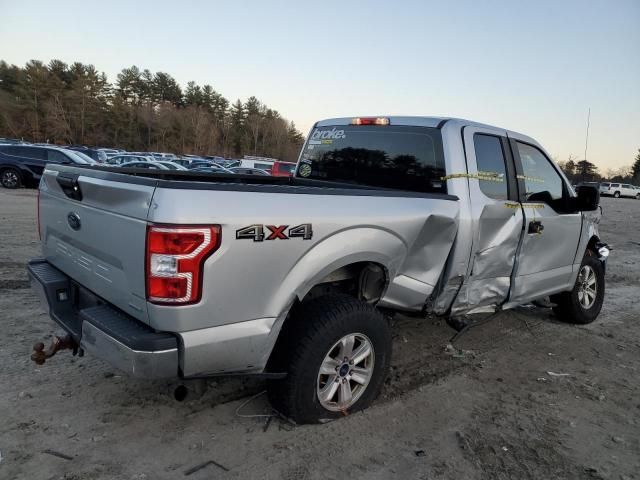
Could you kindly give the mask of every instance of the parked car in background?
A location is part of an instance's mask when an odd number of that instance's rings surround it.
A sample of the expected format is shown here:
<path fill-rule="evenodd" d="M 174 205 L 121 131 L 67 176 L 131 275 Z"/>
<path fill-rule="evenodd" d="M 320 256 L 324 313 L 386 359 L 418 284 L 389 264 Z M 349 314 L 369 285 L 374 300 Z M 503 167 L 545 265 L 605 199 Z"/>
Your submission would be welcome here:
<path fill-rule="evenodd" d="M 292 176 L 295 170 L 296 164 L 297 163 L 289 162 L 276 161 L 273 165 L 271 172 L 271 176 L 280 176 L 287 177 Z"/>
<path fill-rule="evenodd" d="M 81 146 L 70 146 L 65 148 L 76 151 L 80 151 L 94 160 L 99 163 L 105 162 L 108 158 L 106 152 L 98 149 Z"/>
<path fill-rule="evenodd" d="M 127 154 L 120 154 L 111 157 L 107 159 L 105 163 L 113 165 L 119 165 L 124 163 L 138 161 L 136 162 L 152 161 L 154 157 L 149 157 L 141 155 Z"/>
<path fill-rule="evenodd" d="M 201 167 L 208 167 L 214 165 L 216 165 L 211 162 L 202 160 L 192 160 L 194 161 L 190 161 L 187 165 L 182 165 L 184 166 L 188 169 L 193 169 Z"/>
<path fill-rule="evenodd" d="M 616 183 L 610 183 L 606 182 L 600 184 L 600 195 L 612 196 L 615 198 L 625 197 L 634 198 L 640 199 L 640 191 L 636 189 L 633 185 L 628 184 Z"/>
<path fill-rule="evenodd" d="M 243 158 L 240 162 L 239 167 L 248 168 L 253 168 L 263 170 L 269 172 L 272 170 L 275 161 L 258 160 Z"/>
<path fill-rule="evenodd" d="M 233 172 L 219 165 L 213 164 L 206 166 L 202 166 L 187 170 L 194 172 L 213 173 L 226 173 L 233 174 Z"/>
<path fill-rule="evenodd" d="M 223 159 L 225 160 L 216 162 L 217 164 L 222 166 L 226 168 L 228 168 L 240 166 L 241 161 L 237 159 Z"/>
<path fill-rule="evenodd" d="M 162 165 L 166 167 L 170 170 L 188 170 L 187 168 L 174 162 L 166 160 L 154 160 L 154 162 Z"/>
<path fill-rule="evenodd" d="M 159 160 L 165 160 L 174 161 L 178 159 L 178 156 L 172 153 L 160 152 L 150 152 L 154 158 L 154 159 Z"/>
<path fill-rule="evenodd" d="M 213 163 L 205 159 L 182 156 L 171 160 L 170 161 L 183 166 L 189 169 L 192 165 L 196 164 L 203 165 L 209 165 Z M 155 158 L 158 159 L 160 158 Z"/>
<path fill-rule="evenodd" d="M 226 160 L 224 157 L 216 156 L 204 156 L 203 158 L 207 160 L 214 161 L 212 162 L 221 164 L 227 161 Z"/>
<path fill-rule="evenodd" d="M 73 150 L 73 154 L 78 156 L 84 160 L 88 163 L 94 165 L 99 165 L 100 163 L 89 156 L 82 151 L 80 150 Z M 70 149 L 66 149 L 64 150 L 68 150 Z"/>
<path fill-rule="evenodd" d="M 152 161 L 134 161 L 130 162 L 119 164 L 119 167 L 124 168 L 138 168 L 149 169 L 166 170 L 170 170 L 169 168 L 163 165 L 158 162 Z"/>
<path fill-rule="evenodd" d="M 68 164 L 78 164 L 87 165 L 89 162 L 77 155 L 74 151 L 52 146 L 40 146 L 16 144 L 10 145 L 0 145 L 0 184 L 6 188 L 17 188 L 21 186 L 36 187 L 47 163 Z"/>
<path fill-rule="evenodd" d="M 269 176 L 271 175 L 268 171 L 256 168 L 238 167 L 233 167 L 228 170 L 236 174 L 252 175 L 265 176 Z"/>

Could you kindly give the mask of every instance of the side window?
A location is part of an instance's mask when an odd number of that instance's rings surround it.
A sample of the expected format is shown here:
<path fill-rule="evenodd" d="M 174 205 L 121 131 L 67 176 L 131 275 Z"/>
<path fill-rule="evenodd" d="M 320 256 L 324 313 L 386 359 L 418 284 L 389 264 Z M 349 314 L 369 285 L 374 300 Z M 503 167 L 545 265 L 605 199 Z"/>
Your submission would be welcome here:
<path fill-rule="evenodd" d="M 21 154 L 26 157 L 38 160 L 46 160 L 46 150 L 45 150 L 41 148 L 34 147 L 36 148 L 23 147 L 25 151 Z"/>
<path fill-rule="evenodd" d="M 4 147 L 3 149 L 4 153 L 8 154 L 9 155 L 22 155 L 24 149 L 21 147 L 10 146 L 8 147 Z"/>
<path fill-rule="evenodd" d="M 42 160 L 46 158 L 45 154 L 43 150 L 39 148 L 18 146 L 13 146 L 5 149 L 6 153 L 16 156 L 26 158 Z"/>
<path fill-rule="evenodd" d="M 474 143 L 479 180 L 480 189 L 488 197 L 501 200 L 508 200 L 508 191 L 507 174 L 504 154 L 500 138 L 495 136 L 482 134 L 474 134 Z"/>
<path fill-rule="evenodd" d="M 532 201 L 545 202 L 553 206 L 555 201 L 563 199 L 563 183 L 562 179 L 545 155 L 538 148 L 518 142 L 517 143 L 518 150 L 523 170 L 525 187 L 525 192 L 523 201 Z"/>
<path fill-rule="evenodd" d="M 65 156 L 62 152 L 55 150 L 47 150 L 47 161 L 52 162 L 62 163 L 70 161 L 68 157 Z"/>

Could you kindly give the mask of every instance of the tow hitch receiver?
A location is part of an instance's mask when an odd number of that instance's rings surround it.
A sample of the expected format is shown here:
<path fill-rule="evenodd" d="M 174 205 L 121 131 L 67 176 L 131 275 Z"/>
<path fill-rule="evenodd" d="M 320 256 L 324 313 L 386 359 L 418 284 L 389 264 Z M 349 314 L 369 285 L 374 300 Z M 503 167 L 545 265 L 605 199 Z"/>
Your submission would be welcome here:
<path fill-rule="evenodd" d="M 38 365 L 43 365 L 47 359 L 52 357 L 59 351 L 68 349 L 73 350 L 73 355 L 77 354 L 79 349 L 78 345 L 70 335 L 63 336 L 65 337 L 54 336 L 52 342 L 46 350 L 45 349 L 44 343 L 40 342 L 35 343 L 33 347 L 33 351 L 30 358 Z"/>

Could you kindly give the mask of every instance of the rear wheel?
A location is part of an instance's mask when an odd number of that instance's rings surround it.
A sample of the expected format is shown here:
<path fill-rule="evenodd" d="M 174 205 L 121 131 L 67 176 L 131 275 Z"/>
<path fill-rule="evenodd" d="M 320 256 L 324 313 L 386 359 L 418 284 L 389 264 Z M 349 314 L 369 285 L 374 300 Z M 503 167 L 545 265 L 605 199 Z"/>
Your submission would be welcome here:
<path fill-rule="evenodd" d="M 16 169 L 12 168 L 4 168 L 0 173 L 0 182 L 4 188 L 11 189 L 19 188 L 22 182 L 20 173 Z"/>
<path fill-rule="evenodd" d="M 635 198 L 638 200 L 640 200 L 640 193 L 638 193 Z"/>
<path fill-rule="evenodd" d="M 620 192 L 615 192 L 613 196 L 615 197 L 613 198 L 620 198 Z"/>
<path fill-rule="evenodd" d="M 377 396 L 388 371 L 391 353 L 391 332 L 386 318 L 371 305 L 346 295 L 327 295 L 310 301 L 298 308 L 281 335 L 269 369 L 275 371 L 286 371 L 287 377 L 280 380 L 271 380 L 268 385 L 269 400 L 276 409 L 298 423 L 315 423 L 325 419 L 333 419 L 366 408 Z"/>
<path fill-rule="evenodd" d="M 586 324 L 594 321 L 600 312 L 603 303 L 605 290 L 604 269 L 601 263 L 592 251 L 588 250 L 585 255 L 572 291 L 558 294 L 551 297 L 551 301 L 557 305 L 553 309 L 558 318 L 569 323 Z"/>

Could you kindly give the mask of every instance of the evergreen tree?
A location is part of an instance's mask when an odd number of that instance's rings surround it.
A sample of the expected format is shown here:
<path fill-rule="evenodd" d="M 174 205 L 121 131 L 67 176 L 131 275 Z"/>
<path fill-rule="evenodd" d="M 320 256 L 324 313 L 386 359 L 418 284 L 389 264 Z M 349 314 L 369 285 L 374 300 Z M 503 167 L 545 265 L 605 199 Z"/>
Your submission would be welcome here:
<path fill-rule="evenodd" d="M 638 154 L 636 155 L 634 163 L 631 168 L 632 168 L 632 176 L 634 180 L 633 181 L 637 183 L 640 182 L 640 149 L 638 149 Z"/>
<path fill-rule="evenodd" d="M 249 153 L 289 160 L 296 160 L 303 138 L 293 125 L 253 95 L 244 102 L 237 100 L 233 105 L 208 83 L 201 87 L 194 82 L 189 82 L 184 91 L 172 76 L 164 72 L 153 72 L 134 66 L 124 68 L 117 76 L 114 84 L 110 84 L 106 76 L 92 65 L 75 62 L 69 65 L 59 60 L 53 60 L 46 65 L 36 60 L 30 61 L 22 68 L 0 60 L 0 135 L 34 141 L 48 141 L 59 144 L 79 143 L 89 145 L 112 146 L 133 150 L 171 151 L 177 153 L 191 153 L 241 156 Z"/>

